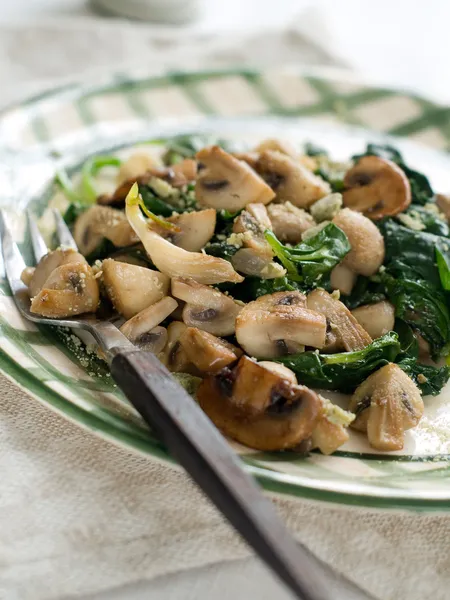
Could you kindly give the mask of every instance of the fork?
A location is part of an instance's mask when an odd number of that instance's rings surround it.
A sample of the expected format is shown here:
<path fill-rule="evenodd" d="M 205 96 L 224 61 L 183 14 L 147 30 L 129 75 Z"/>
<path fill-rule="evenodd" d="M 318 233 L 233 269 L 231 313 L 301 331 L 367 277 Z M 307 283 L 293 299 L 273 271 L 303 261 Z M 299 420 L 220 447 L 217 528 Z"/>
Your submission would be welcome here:
<path fill-rule="evenodd" d="M 264 496 L 251 476 L 244 471 L 238 458 L 228 443 L 201 409 L 153 354 L 139 350 L 111 323 L 92 316 L 62 319 L 43 318 L 29 312 L 30 301 L 27 290 L 19 277 L 26 265 L 8 227 L 4 211 L 0 211 L 0 230 L 5 271 L 16 305 L 23 317 L 38 324 L 68 327 L 88 331 L 100 346 L 110 367 L 112 376 L 131 403 L 192 478 L 246 541 L 297 597 L 303 600 L 337 600 L 339 591 L 346 600 L 362 600 L 371 598 L 357 586 L 337 573 L 317 558 L 305 547 L 296 542 L 277 515 L 271 502 Z M 27 212 L 29 230 L 36 263 L 49 251 L 31 214 Z M 75 242 L 59 211 L 54 210 L 57 237 L 60 245 L 77 250 Z"/>

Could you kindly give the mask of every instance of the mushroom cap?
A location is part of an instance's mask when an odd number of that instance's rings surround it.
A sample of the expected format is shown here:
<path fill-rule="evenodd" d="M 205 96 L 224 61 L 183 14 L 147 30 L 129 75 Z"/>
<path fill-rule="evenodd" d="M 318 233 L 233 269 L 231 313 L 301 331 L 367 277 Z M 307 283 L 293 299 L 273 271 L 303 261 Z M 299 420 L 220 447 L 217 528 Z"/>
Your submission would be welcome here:
<path fill-rule="evenodd" d="M 389 363 L 369 376 L 355 391 L 350 401 L 349 410 L 355 413 L 356 417 L 351 426 L 360 431 L 367 431 L 369 442 L 374 448 L 386 451 L 399 450 L 403 448 L 404 440 L 404 431 L 416 426 L 423 414 L 424 406 L 420 391 L 415 384 L 397 364 Z"/>
<path fill-rule="evenodd" d="M 157 160 L 155 156 L 143 150 L 138 150 L 128 157 L 121 165 L 118 171 L 116 182 L 117 182 L 118 187 L 129 180 L 136 181 L 138 177 L 145 174 L 150 168 L 160 166 L 157 162 Z"/>
<path fill-rule="evenodd" d="M 278 375 L 282 378 L 285 379 L 294 385 L 298 384 L 297 378 L 294 372 L 290 369 L 284 365 L 280 363 L 271 361 L 258 361 L 259 365 Z"/>
<path fill-rule="evenodd" d="M 302 242 L 302 234 L 308 229 L 316 225 L 314 218 L 307 212 L 303 209 L 296 207 L 290 202 L 285 202 L 280 204 L 272 203 L 266 208 L 272 224 L 272 229 L 277 238 L 281 241 L 296 244 Z"/>
<path fill-rule="evenodd" d="M 333 219 L 333 223 L 343 230 L 348 237 L 351 248 L 350 252 L 345 256 L 341 264 L 346 266 L 355 273 L 367 276 L 375 274 L 383 263 L 385 252 L 385 246 L 383 237 L 374 223 L 369 219 L 363 215 L 346 207 L 338 213 Z"/>
<path fill-rule="evenodd" d="M 231 262 L 235 270 L 240 273 L 250 276 L 258 277 L 262 279 L 272 279 L 282 277 L 286 274 L 286 270 L 281 264 L 273 262 L 272 257 L 263 255 L 257 250 L 254 248 L 240 248 L 231 258 Z"/>
<path fill-rule="evenodd" d="M 123 211 L 115 209 L 109 206 L 94 205 L 82 213 L 76 220 L 73 233 L 75 241 L 79 250 L 83 255 L 87 256 L 97 248 L 101 241 L 105 238 L 112 242 L 117 247 L 124 247 L 132 245 L 138 242 L 139 240 L 127 220 Z"/>
<path fill-rule="evenodd" d="M 217 337 L 207 332 L 194 327 L 189 327 L 184 330 L 179 339 L 179 342 L 188 360 L 200 373 L 204 374 L 215 373 L 228 366 L 236 362 L 242 354 L 241 350 L 228 342 Z"/>
<path fill-rule="evenodd" d="M 274 198 L 275 194 L 259 175 L 246 163 L 239 160 L 226 152 L 218 146 L 212 146 L 203 149 L 197 153 L 196 157 L 202 166 L 197 177 L 195 191 L 197 200 L 200 205 L 214 208 L 217 210 L 224 209 L 234 212 L 240 210 L 250 203 L 261 203 L 266 204 Z"/>
<path fill-rule="evenodd" d="M 197 372 L 192 373 L 192 366 L 186 354 L 179 341 L 181 336 L 187 327 L 184 323 L 177 321 L 172 321 L 167 328 L 167 341 L 161 360 L 166 367 L 172 372 L 177 372 L 197 374 Z"/>
<path fill-rule="evenodd" d="M 353 310 L 352 313 L 358 322 L 368 333 L 374 340 L 394 329 L 395 317 L 395 308 L 390 302 L 382 301 L 378 303 L 363 305 Z"/>
<path fill-rule="evenodd" d="M 271 358 L 301 351 L 305 345 L 320 348 L 325 345 L 326 335 L 326 318 L 321 314 L 306 308 L 306 297 L 299 292 L 291 291 L 265 295 L 246 305 L 236 318 L 236 337 L 238 342 L 250 356 L 258 358 Z"/>
<path fill-rule="evenodd" d="M 216 425 L 220 429 L 228 436 L 247 446 L 260 450 L 275 451 L 295 447 L 302 441 L 309 438 L 321 414 L 321 403 L 316 393 L 304 386 L 297 386 L 247 357 L 243 356 L 232 370 L 227 367 L 214 376 L 210 376 L 202 382 L 197 392 L 197 398 L 201 407 Z"/>
<path fill-rule="evenodd" d="M 251 203 L 246 206 L 246 211 L 254 218 L 261 228 L 263 234 L 266 229 L 272 229 L 272 224 L 268 213 L 268 209 L 265 204 L 259 203 Z"/>
<path fill-rule="evenodd" d="M 363 156 L 346 173 L 344 179 L 345 188 L 343 195 L 344 205 L 352 209 L 363 213 L 372 220 L 377 220 L 387 216 L 393 216 L 405 210 L 411 202 L 411 190 L 409 181 L 401 168 L 391 161 L 377 156 Z"/>
<path fill-rule="evenodd" d="M 54 269 L 45 282 L 43 287 L 31 301 L 30 312 L 51 318 L 65 318 L 96 311 L 99 303 L 99 288 L 91 267 L 85 262 L 75 262 L 63 264 Z"/>
<path fill-rule="evenodd" d="M 113 260 L 109 258 L 104 260 L 102 264 L 103 281 L 106 292 L 116 310 L 127 319 L 129 319 L 151 305 L 162 299 L 168 292 L 170 280 L 167 276 L 159 272 L 143 267 Z"/>
<path fill-rule="evenodd" d="M 352 351 L 361 350 L 373 341 L 365 329 L 360 325 L 356 319 L 343 303 L 336 299 L 323 289 L 317 288 L 310 293 L 307 298 L 307 307 L 325 316 L 327 321 L 327 328 L 336 336 L 338 344 L 340 342 L 346 351 Z"/>
<path fill-rule="evenodd" d="M 339 290 L 343 294 L 350 295 L 357 278 L 357 274 L 344 264 L 340 263 L 334 267 L 330 274 L 330 285 L 333 290 Z"/>
<path fill-rule="evenodd" d="M 136 346 L 140 349 L 147 352 L 151 352 L 158 355 L 163 351 L 167 343 L 168 337 L 167 329 L 161 326 L 157 326 L 152 329 L 130 340 Z"/>
<path fill-rule="evenodd" d="M 267 138 L 261 142 L 256 146 L 255 151 L 259 153 L 262 153 L 266 151 L 274 151 L 279 152 L 288 156 L 294 159 L 298 159 L 299 153 L 295 147 L 290 141 L 273 138 Z"/>
<path fill-rule="evenodd" d="M 267 150 L 262 152 L 258 161 L 256 169 L 273 189 L 276 193 L 276 198 L 278 202 L 288 201 L 298 207 L 306 208 L 324 196 L 330 193 L 331 189 L 329 184 L 309 170 L 298 161 L 280 152 Z"/>
<path fill-rule="evenodd" d="M 23 270 L 20 277 L 21 281 L 25 284 L 25 286 L 29 287 L 31 281 L 35 271 L 35 267 L 30 267 L 28 266 Z"/>
<path fill-rule="evenodd" d="M 131 341 L 137 345 L 147 343 L 151 341 L 148 335 L 149 334 L 177 308 L 177 302 L 172 298 L 167 296 L 144 309 L 127 321 L 120 327 L 120 331 Z"/>
<path fill-rule="evenodd" d="M 448 195 L 440 194 L 436 194 L 435 199 L 436 197 L 436 204 L 439 209 L 443 214 L 447 220 L 448 222 L 450 219 L 450 196 Z"/>
<path fill-rule="evenodd" d="M 43 287 L 48 278 L 57 267 L 67 264 L 73 264 L 78 263 L 87 265 L 88 264 L 85 258 L 78 252 L 72 249 L 68 249 L 58 248 L 57 250 L 51 251 L 42 257 L 29 278 L 29 294 L 31 298 L 35 297 Z M 27 271 L 26 275 L 30 274 L 27 267 L 24 271 Z"/>
<path fill-rule="evenodd" d="M 164 237 L 169 236 L 169 240 L 175 245 L 188 251 L 194 252 L 198 252 L 207 244 L 214 234 L 216 223 L 217 213 L 213 208 L 176 215 L 168 218 L 167 221 L 176 224 L 180 231 L 173 233 L 167 230 L 163 231 L 159 228 L 158 233 Z"/>
<path fill-rule="evenodd" d="M 215 335 L 225 336 L 234 334 L 236 317 L 242 309 L 242 305 L 236 303 L 232 298 L 213 288 L 198 283 L 194 280 L 190 278 L 182 278 L 178 277 L 172 279 L 172 295 L 186 303 L 183 309 L 182 317 L 185 324 L 191 327 L 196 327 Z"/>

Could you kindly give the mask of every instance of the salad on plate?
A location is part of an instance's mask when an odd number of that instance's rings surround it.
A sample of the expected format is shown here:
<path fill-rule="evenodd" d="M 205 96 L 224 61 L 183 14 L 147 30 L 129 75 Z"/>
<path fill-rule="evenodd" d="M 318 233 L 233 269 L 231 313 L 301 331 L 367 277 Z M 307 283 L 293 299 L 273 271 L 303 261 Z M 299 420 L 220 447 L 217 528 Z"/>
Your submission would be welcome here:
<path fill-rule="evenodd" d="M 343 163 L 334 161 L 325 150 L 308 143 L 302 150 L 285 141 L 267 138 L 255 147 L 238 147 L 231 142 L 196 136 L 179 136 L 140 146 L 123 156 L 95 156 L 86 161 L 76 181 L 60 170 L 56 181 L 65 199 L 64 218 L 71 228 L 79 251 L 59 247 L 45 255 L 35 268 L 27 267 L 21 276 L 29 291 L 32 312 L 47 317 L 61 318 L 98 312 L 106 318 L 114 315 L 122 333 L 139 348 L 155 353 L 190 391 L 209 417 L 227 436 L 251 448 L 268 451 L 317 449 L 329 455 L 347 441 L 351 430 L 365 436 L 376 451 L 394 451 L 403 449 L 405 431 L 419 424 L 427 395 L 438 395 L 450 377 L 446 359 L 450 352 L 450 197 L 434 193 L 426 176 L 406 165 L 400 153 L 393 147 L 369 144 L 365 151 Z M 342 407 L 330 401 L 329 390 L 346 394 Z"/>

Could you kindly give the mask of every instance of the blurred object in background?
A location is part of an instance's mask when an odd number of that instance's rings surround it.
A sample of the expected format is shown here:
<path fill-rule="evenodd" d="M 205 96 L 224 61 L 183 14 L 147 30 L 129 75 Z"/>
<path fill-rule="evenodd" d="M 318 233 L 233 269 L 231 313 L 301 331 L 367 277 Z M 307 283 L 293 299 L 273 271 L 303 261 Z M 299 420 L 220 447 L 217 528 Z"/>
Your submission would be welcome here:
<path fill-rule="evenodd" d="M 94 8 L 128 18 L 138 19 L 147 21 L 171 24 L 182 24 L 187 23 L 193 20 L 199 15 L 201 0 L 90 0 Z"/>

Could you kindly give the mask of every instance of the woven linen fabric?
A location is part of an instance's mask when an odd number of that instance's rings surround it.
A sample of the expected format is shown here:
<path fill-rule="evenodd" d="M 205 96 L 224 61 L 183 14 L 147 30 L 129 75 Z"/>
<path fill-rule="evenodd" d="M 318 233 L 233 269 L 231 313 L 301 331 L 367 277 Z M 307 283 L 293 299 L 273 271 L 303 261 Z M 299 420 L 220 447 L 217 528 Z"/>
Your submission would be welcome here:
<path fill-rule="evenodd" d="M 115 446 L 85 431 L 42 406 L 4 377 L 0 375 L 0 598 L 6 600 L 56 600 L 64 596 L 76 596 L 203 565 L 249 556 L 250 552 L 215 509 L 182 471 Z M 450 532 L 450 519 L 441 516 L 373 511 L 273 496 L 274 502 L 291 531 L 318 556 L 383 600 L 424 599 L 445 600 L 450 584 L 450 559 L 447 551 Z"/>
<path fill-rule="evenodd" d="M 5 377 L 0 378 L 0 600 L 55 600 L 67 596 L 75 597 L 186 569 L 249 556 L 249 550 L 181 470 L 117 447 L 69 422 L 44 407 Z M 302 40 L 295 31 L 233 40 L 202 38 L 188 40 L 166 34 L 157 36 L 138 25 L 95 25 L 82 21 L 73 27 L 57 21 L 32 28 L 0 28 L 0 77 L 9 83 L 1 100 L 6 102 L 46 85 L 79 75 L 87 68 L 102 70 L 140 64 L 147 54 L 155 69 L 201 67 L 283 62 L 332 63 L 328 57 Z M 273 500 L 289 527 L 312 551 L 382 600 L 443 599 L 448 597 L 450 567 L 447 549 L 450 530 L 450 520 L 446 516 L 411 513 L 393 513 L 317 503 L 277 496 Z"/>

